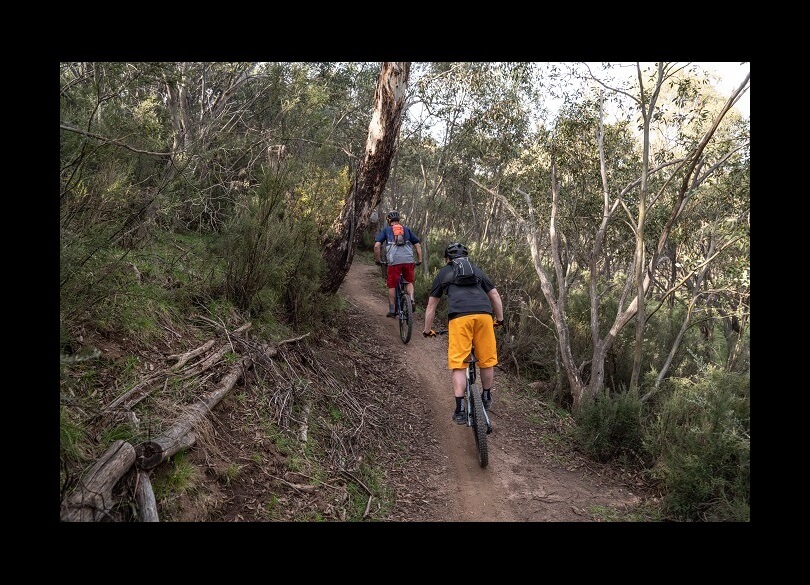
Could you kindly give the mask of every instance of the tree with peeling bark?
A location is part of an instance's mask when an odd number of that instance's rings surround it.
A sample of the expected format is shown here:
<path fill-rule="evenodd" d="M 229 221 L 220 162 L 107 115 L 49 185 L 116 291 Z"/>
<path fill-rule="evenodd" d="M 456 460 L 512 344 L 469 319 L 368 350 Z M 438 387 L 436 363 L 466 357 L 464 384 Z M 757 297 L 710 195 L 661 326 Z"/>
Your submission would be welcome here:
<path fill-rule="evenodd" d="M 665 65 L 659 65 L 652 93 L 646 97 L 639 70 L 639 98 L 634 98 L 642 112 L 642 130 L 644 140 L 641 175 L 612 195 L 603 142 L 605 130 L 601 105 L 597 135 L 603 196 L 601 222 L 596 229 L 587 259 L 589 274 L 590 319 L 592 346 L 589 377 L 585 377 L 573 357 L 566 305 L 572 278 L 565 252 L 567 239 L 559 223 L 562 200 L 557 164 L 553 155 L 551 161 L 551 204 L 547 224 L 548 259 L 553 269 L 550 275 L 544 262 L 540 231 L 536 223 L 531 194 L 517 190 L 525 199 L 528 211 L 528 222 L 504 196 L 497 195 L 520 225 L 530 248 L 532 260 L 555 326 L 560 356 L 568 380 L 574 410 L 578 408 L 587 396 L 596 396 L 605 384 L 605 360 L 620 331 L 635 317 L 637 321 L 632 383 L 638 385 L 642 347 L 647 319 L 645 303 L 661 257 L 665 254 L 673 230 L 684 214 L 698 203 L 695 196 L 699 186 L 721 168 L 738 147 L 707 157 L 707 149 L 724 118 L 749 83 L 750 73 L 743 81 L 695 141 L 693 147 L 681 157 L 654 164 L 650 162 L 649 141 L 650 125 L 658 114 L 655 110 L 655 98 L 670 78 Z M 623 212 L 633 235 L 634 246 L 612 323 L 600 324 L 605 308 L 600 305 L 601 264 L 605 262 L 604 245 L 609 224 L 617 221 L 616 212 Z M 649 259 L 646 240 L 648 197 L 650 205 L 658 205 L 662 221 L 656 233 L 648 235 L 654 242 Z M 648 191 L 648 179 L 659 174 L 659 190 L 651 195 Z M 629 204 L 631 193 L 640 187 L 640 192 L 633 197 L 636 207 L 635 216 Z M 703 265 L 696 265 L 688 277 L 697 278 Z"/>
<path fill-rule="evenodd" d="M 336 292 L 350 268 L 356 247 L 374 209 L 379 203 L 389 175 L 404 110 L 406 106 L 406 94 L 410 68 L 410 62 L 383 62 L 381 68 L 374 99 L 375 105 L 369 128 L 364 157 L 357 171 L 354 183 L 349 189 L 340 215 L 333 225 L 324 244 L 323 257 L 329 270 L 321 289 L 328 294 Z"/>

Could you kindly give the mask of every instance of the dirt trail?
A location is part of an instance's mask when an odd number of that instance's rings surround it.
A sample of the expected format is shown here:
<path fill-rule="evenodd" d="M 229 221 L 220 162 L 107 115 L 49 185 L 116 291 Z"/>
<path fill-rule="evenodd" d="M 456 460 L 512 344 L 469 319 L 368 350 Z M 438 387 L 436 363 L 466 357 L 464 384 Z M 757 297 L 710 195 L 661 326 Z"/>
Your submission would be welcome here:
<path fill-rule="evenodd" d="M 416 415 L 410 424 L 424 426 L 424 461 L 420 463 L 421 482 L 436 489 L 425 495 L 432 498 L 432 521 L 493 521 L 498 522 L 533 521 L 601 521 L 595 510 L 609 509 L 624 513 L 641 502 L 629 483 L 631 478 L 617 477 L 615 470 L 601 467 L 574 454 L 568 444 L 559 444 L 560 452 L 554 450 L 556 428 L 543 423 L 542 404 L 527 400 L 517 383 L 501 370 L 496 370 L 491 417 L 493 432 L 488 436 L 489 464 L 483 469 L 478 465 L 472 431 L 465 426 L 455 424 L 451 419 L 454 402 L 446 360 L 447 339 L 422 337 L 424 299 L 418 298 L 412 340 L 404 345 L 398 337 L 398 324 L 385 316 L 387 309 L 384 284 L 377 266 L 364 264 L 356 260 L 341 287 L 342 294 L 364 317 L 357 327 L 369 327 L 368 332 L 395 355 L 401 355 L 400 387 L 404 398 Z M 437 321 L 445 322 L 446 315 L 437 315 Z"/>

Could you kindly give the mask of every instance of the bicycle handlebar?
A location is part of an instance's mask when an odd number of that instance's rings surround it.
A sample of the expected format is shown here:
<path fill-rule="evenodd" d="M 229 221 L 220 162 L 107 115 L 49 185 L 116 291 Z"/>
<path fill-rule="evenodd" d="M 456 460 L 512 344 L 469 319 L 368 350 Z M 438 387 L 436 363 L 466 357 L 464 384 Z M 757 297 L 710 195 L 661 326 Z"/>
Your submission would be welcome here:
<path fill-rule="evenodd" d="M 383 260 L 375 260 L 375 264 L 380 265 L 386 265 L 387 263 L 387 261 Z M 415 266 L 419 266 L 423 263 L 419 261 L 416 261 L 414 262 Z"/>

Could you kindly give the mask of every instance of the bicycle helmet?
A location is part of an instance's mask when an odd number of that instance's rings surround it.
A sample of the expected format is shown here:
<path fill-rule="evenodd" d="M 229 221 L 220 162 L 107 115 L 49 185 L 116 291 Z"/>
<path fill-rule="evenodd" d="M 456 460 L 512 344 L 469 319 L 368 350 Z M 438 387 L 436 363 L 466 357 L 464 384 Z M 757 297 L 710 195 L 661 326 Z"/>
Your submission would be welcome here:
<path fill-rule="evenodd" d="M 445 250 L 444 256 L 453 259 L 460 257 L 464 257 L 468 256 L 468 251 L 467 247 L 462 244 L 457 242 L 452 242 L 454 243 L 449 244 Z"/>
<path fill-rule="evenodd" d="M 399 211 L 396 210 L 392 210 L 387 213 L 386 217 L 388 221 L 388 222 L 395 221 L 400 221 L 400 216 Z"/>

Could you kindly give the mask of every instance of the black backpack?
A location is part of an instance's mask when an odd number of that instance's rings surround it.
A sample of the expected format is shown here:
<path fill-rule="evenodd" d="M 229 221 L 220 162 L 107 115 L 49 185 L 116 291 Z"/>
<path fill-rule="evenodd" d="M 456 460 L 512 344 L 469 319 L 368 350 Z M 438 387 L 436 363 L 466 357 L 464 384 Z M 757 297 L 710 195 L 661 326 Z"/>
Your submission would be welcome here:
<path fill-rule="evenodd" d="M 472 265 L 467 257 L 460 257 L 452 260 L 453 264 L 453 284 L 460 286 L 474 286 L 480 284 L 480 279 L 474 272 Z"/>

